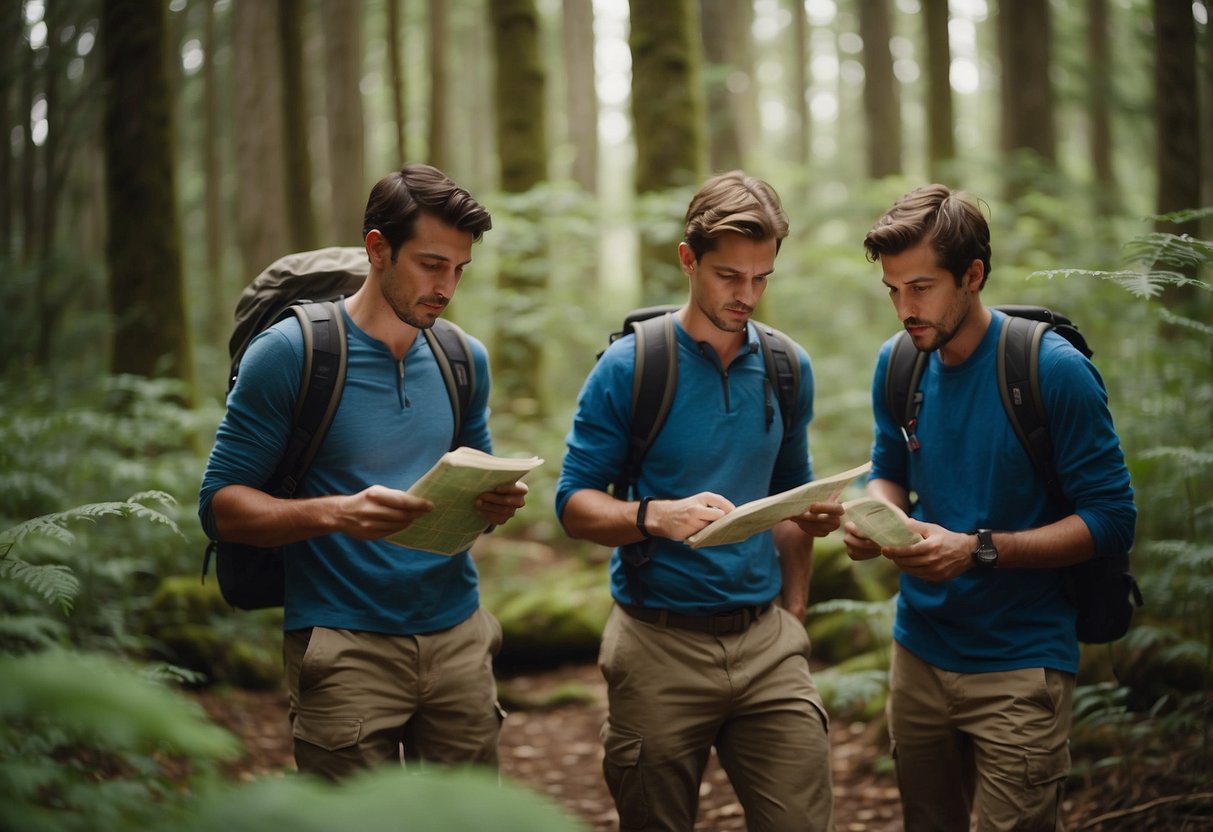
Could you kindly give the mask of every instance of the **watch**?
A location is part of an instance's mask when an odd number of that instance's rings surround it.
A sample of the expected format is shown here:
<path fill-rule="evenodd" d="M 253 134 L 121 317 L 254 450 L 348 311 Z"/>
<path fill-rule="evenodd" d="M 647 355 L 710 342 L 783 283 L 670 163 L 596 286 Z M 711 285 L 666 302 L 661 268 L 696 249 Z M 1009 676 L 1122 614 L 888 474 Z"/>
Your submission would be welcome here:
<path fill-rule="evenodd" d="M 653 501 L 655 497 L 649 496 L 641 499 L 637 511 L 636 526 L 646 540 L 652 537 L 646 527 L 646 520 L 649 503 Z"/>
<path fill-rule="evenodd" d="M 978 568 L 991 569 L 997 565 L 999 554 L 992 538 L 993 531 L 989 529 L 977 529 L 976 533 L 978 540 L 978 545 L 972 554 L 973 561 Z"/>

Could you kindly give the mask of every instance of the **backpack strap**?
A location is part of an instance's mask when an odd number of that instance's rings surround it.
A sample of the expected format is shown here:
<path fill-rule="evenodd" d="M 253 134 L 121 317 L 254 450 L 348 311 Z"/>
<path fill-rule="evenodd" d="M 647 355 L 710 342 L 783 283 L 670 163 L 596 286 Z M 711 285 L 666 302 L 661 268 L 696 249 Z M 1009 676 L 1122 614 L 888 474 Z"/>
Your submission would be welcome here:
<path fill-rule="evenodd" d="M 450 397 L 454 426 L 450 449 L 458 447 L 462 429 L 476 382 L 474 364 L 469 343 L 465 332 L 452 322 L 438 317 L 431 328 L 423 330 L 438 365 Z"/>
<path fill-rule="evenodd" d="M 894 420 L 898 426 L 909 451 L 917 451 L 920 446 L 916 435 L 917 419 L 923 398 L 919 385 L 929 355 L 915 348 L 908 334 L 903 330 L 895 336 L 890 352 L 885 379 L 885 393 L 886 403 Z"/>
<path fill-rule="evenodd" d="M 800 381 L 800 367 L 794 343 L 787 335 L 772 327 L 755 321 L 755 325 L 763 351 L 766 370 L 765 391 L 766 413 L 766 426 L 769 431 L 773 421 L 773 406 L 770 391 L 774 388 L 779 403 L 783 425 L 783 443 L 788 441 L 794 419 Z"/>
<path fill-rule="evenodd" d="M 279 463 L 266 488 L 268 492 L 284 497 L 291 497 L 309 467 L 327 432 L 340 401 L 346 372 L 347 350 L 344 315 L 338 303 L 328 301 L 293 305 L 284 312 L 282 318 L 293 313 L 299 322 L 303 337 L 304 359 L 299 390 L 292 416 L 292 428 Z"/>
<path fill-rule="evenodd" d="M 641 463 L 666 420 L 676 391 L 678 374 L 677 345 L 673 314 L 668 312 L 654 317 L 629 323 L 636 338 L 631 409 L 631 435 L 623 469 L 612 487 L 612 494 L 620 499 L 629 499 L 639 476 Z"/>
<path fill-rule="evenodd" d="M 997 356 L 998 385 L 1004 408 L 1015 432 L 1037 471 L 1045 480 L 1051 498 L 1059 505 L 1068 505 L 1054 466 L 1054 450 L 1048 430 L 1047 419 L 1042 400 L 1038 368 L 1041 339 L 1054 324 L 1047 321 L 1017 316 L 1009 312 L 999 337 Z"/>

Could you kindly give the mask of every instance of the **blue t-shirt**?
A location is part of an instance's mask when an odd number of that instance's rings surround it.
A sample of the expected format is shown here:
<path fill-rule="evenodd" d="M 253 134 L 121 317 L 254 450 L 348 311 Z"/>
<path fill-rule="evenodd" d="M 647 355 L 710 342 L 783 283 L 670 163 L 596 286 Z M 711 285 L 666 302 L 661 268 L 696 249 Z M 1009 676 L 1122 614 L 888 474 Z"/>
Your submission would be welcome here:
<path fill-rule="evenodd" d="M 748 342 L 725 370 L 714 348 L 696 341 L 677 324 L 678 384 L 667 420 L 645 458 L 638 482 L 638 495 L 676 500 L 703 491 L 719 493 L 738 505 L 799 485 L 813 479 L 806 430 L 812 416 L 813 376 L 807 353 L 797 348 L 801 372 L 799 397 L 788 440 L 785 444 L 778 398 L 768 387 L 763 353 L 753 324 L 748 327 Z M 694 549 L 680 542 L 662 538 L 655 539 L 650 562 L 641 567 L 645 606 L 703 615 L 771 601 L 780 592 L 781 574 L 770 531 L 736 544 Z M 582 388 L 557 487 L 556 512 L 561 517 L 571 494 L 582 489 L 605 490 L 621 471 L 630 437 L 635 337 L 630 335 L 613 343 L 593 368 Z M 630 594 L 618 549 L 611 561 L 611 593 L 618 602 L 640 603 Z M 774 408 L 773 420 L 767 425 L 768 400 Z"/>
<path fill-rule="evenodd" d="M 918 498 L 912 516 L 961 533 L 983 528 L 1012 532 L 1046 525 L 1064 516 L 1064 510 L 1050 504 L 1049 493 L 1008 420 L 1000 396 L 996 366 L 997 341 L 1007 316 L 994 309 L 991 324 L 974 353 L 961 365 L 947 366 L 932 352 L 919 385 L 923 396 L 917 427 L 920 450 L 909 452 L 886 403 L 884 386 L 892 340 L 884 344 L 877 362 L 873 385 L 875 428 L 871 477 L 896 481 Z M 1079 651 L 1074 629 L 1074 609 L 1064 596 L 1059 569 L 1007 569 L 987 570 L 972 569 L 947 582 L 930 582 L 902 573 L 894 630 L 895 640 L 928 663 L 949 671 L 973 673 L 1040 667 L 1076 672 Z M 1040 387 L 1054 449 L 1056 468 L 1064 493 L 1093 535 L 1096 557 L 1126 551 L 1133 541 L 1136 513 L 1127 470 L 1108 406 L 1105 386 L 1094 365 L 1056 333 L 1047 332 L 1041 344 L 1039 369 Z"/>
<path fill-rule="evenodd" d="M 348 363 L 344 391 L 331 427 L 296 496 L 353 495 L 374 484 L 405 491 L 449 449 L 454 425 L 449 396 L 427 339 L 421 333 L 400 363 L 385 345 L 359 329 L 342 307 L 347 329 Z M 337 532 L 286 546 L 285 630 L 319 626 L 401 635 L 439 631 L 463 621 L 479 607 L 477 573 L 468 552 L 449 557 L 400 547 L 385 540 L 361 541 Z M 218 537 L 210 502 L 217 491 L 232 483 L 261 488 L 276 466 L 284 446 L 301 377 L 303 345 L 299 323 L 292 316 L 257 336 L 248 348 L 217 433 L 200 491 L 199 514 L 207 534 Z M 458 443 L 491 452 L 488 425 L 489 365 L 484 344 L 469 336 L 477 381 Z"/>

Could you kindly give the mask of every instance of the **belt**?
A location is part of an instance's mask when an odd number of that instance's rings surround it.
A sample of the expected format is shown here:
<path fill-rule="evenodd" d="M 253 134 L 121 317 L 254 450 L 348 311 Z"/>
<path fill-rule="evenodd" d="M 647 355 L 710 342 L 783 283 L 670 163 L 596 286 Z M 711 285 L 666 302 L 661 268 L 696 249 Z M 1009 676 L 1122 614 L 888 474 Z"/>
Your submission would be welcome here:
<path fill-rule="evenodd" d="M 770 609 L 773 604 L 769 602 L 763 605 L 749 606 L 708 616 L 691 616 L 664 609 L 656 609 L 623 604 L 617 604 L 628 615 L 640 621 L 658 626 L 690 630 L 718 635 L 726 635 L 745 631 L 755 621 Z"/>

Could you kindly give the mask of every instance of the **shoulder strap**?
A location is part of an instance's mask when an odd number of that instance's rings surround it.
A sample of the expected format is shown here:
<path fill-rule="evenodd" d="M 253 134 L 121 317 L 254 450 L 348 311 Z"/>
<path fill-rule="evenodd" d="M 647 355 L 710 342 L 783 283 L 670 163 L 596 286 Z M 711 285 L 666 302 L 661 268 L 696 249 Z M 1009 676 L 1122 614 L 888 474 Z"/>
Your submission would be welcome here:
<path fill-rule="evenodd" d="M 667 418 L 676 389 L 678 376 L 677 345 L 673 315 L 666 313 L 650 318 L 629 323 L 636 339 L 631 407 L 632 420 L 631 435 L 624 467 L 619 479 L 613 485 L 612 494 L 626 500 L 638 477 L 641 463 Z"/>
<path fill-rule="evenodd" d="M 800 381 L 800 367 L 794 343 L 787 335 L 772 327 L 754 321 L 763 350 L 766 369 L 766 426 L 768 431 L 773 421 L 773 407 L 769 393 L 773 387 L 779 402 L 783 426 L 783 443 L 788 440 L 794 419 Z"/>
<path fill-rule="evenodd" d="M 328 430 L 340 401 L 345 378 L 347 355 L 346 334 L 343 313 L 336 302 L 294 304 L 284 312 L 282 317 L 293 313 L 298 320 L 304 338 L 304 360 L 299 391 L 292 417 L 292 429 L 279 464 L 265 490 L 283 497 L 292 496 L 311 463 Z"/>
<path fill-rule="evenodd" d="M 458 445 L 463 425 L 475 385 L 475 368 L 466 334 L 462 329 L 452 322 L 438 317 L 432 326 L 424 331 L 447 388 L 450 399 L 454 421 L 454 430 L 450 446 L 453 451 Z"/>
<path fill-rule="evenodd" d="M 997 352 L 997 362 L 999 389 L 1007 416 L 1034 466 L 1044 479 L 1052 499 L 1060 505 L 1067 503 L 1055 470 L 1053 447 L 1048 431 L 1047 419 L 1042 400 L 1039 379 L 1039 362 L 1040 342 L 1052 323 L 1009 314 L 1000 333 Z"/>
<path fill-rule="evenodd" d="M 899 427 L 910 452 L 918 449 L 918 441 L 915 434 L 918 413 L 922 402 L 922 395 L 918 388 L 929 355 L 916 349 L 907 333 L 903 330 L 895 336 L 888 361 L 885 380 L 885 393 L 886 403 L 894 420 Z"/>

